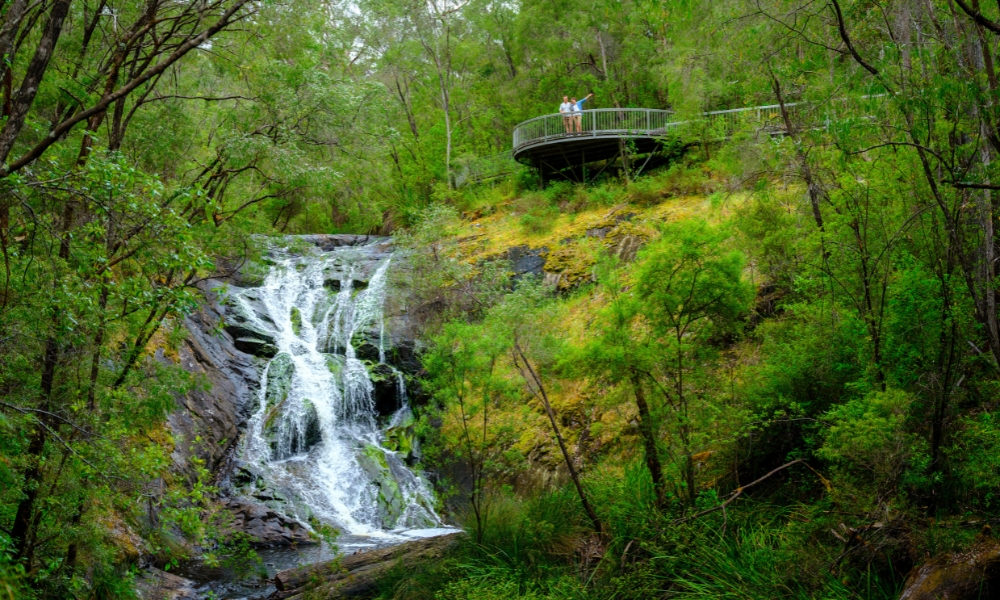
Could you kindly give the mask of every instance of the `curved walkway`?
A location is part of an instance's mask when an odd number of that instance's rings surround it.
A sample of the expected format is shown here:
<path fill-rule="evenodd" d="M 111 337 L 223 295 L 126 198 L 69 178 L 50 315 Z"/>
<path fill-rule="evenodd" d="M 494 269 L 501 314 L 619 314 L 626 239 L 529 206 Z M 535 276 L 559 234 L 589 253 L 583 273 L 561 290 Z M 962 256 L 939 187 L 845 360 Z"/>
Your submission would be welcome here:
<path fill-rule="evenodd" d="M 702 128 L 713 139 L 729 137 L 742 122 L 753 121 L 767 128 L 783 128 L 780 104 L 702 113 L 699 119 L 677 121 L 672 111 L 641 108 L 615 108 L 588 110 L 580 112 L 581 132 L 567 131 L 563 114 L 546 115 L 525 121 L 514 127 L 512 156 L 518 161 L 551 172 L 588 163 L 615 158 L 622 152 L 622 140 L 627 141 L 631 154 L 648 154 L 657 150 L 663 137 L 670 132 L 691 126 Z M 788 103 L 784 106 L 790 112 L 796 112 L 803 104 Z"/>
<path fill-rule="evenodd" d="M 632 139 L 640 153 L 654 150 L 658 139 L 677 126 L 672 111 L 640 108 L 624 109 L 604 109 L 586 110 L 579 114 L 582 132 L 566 131 L 567 118 L 560 114 L 554 114 L 537 117 L 521 123 L 514 130 L 513 157 L 520 162 L 541 165 L 546 162 L 552 168 L 559 168 L 612 158 L 620 152 L 620 139 Z"/>
<path fill-rule="evenodd" d="M 517 161 L 540 169 L 543 175 L 597 161 L 613 159 L 621 154 L 627 142 L 629 154 L 653 154 L 660 146 L 661 141 L 668 133 L 685 129 L 692 140 L 720 140 L 728 138 L 740 129 L 773 135 L 787 134 L 781 105 L 767 105 L 708 112 L 687 120 L 676 121 L 672 111 L 641 108 L 615 108 L 588 110 L 580 112 L 581 132 L 567 132 L 563 114 L 546 115 L 522 122 L 514 128 L 512 157 Z M 826 127 L 830 122 L 848 117 L 867 122 L 881 111 L 885 93 L 855 97 L 836 98 L 821 102 L 784 103 L 784 108 L 796 131 Z"/>

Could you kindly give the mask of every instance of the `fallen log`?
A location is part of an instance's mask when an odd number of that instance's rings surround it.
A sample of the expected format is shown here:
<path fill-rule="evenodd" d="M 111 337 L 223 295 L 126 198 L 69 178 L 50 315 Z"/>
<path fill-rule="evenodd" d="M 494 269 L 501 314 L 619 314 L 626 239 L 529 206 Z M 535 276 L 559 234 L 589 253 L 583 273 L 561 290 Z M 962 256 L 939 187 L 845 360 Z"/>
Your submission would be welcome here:
<path fill-rule="evenodd" d="M 273 580 L 277 590 L 268 600 L 294 599 L 303 599 L 307 593 L 310 600 L 329 600 L 367 595 L 374 591 L 378 581 L 397 565 L 404 565 L 408 568 L 440 558 L 455 548 L 464 534 L 454 533 L 445 535 L 411 541 L 399 545 L 381 549 L 359 552 L 331 560 L 279 572 Z"/>

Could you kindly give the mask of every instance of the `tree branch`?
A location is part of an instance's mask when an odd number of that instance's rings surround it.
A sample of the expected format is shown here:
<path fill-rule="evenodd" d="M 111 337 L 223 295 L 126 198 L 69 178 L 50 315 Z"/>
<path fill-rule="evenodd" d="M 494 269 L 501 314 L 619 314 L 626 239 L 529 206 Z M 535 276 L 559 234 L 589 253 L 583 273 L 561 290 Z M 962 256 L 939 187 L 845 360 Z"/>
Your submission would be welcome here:
<path fill-rule="evenodd" d="M 800 458 L 778 467 L 754 481 L 744 486 L 739 487 L 722 503 L 712 508 L 697 513 L 687 517 L 675 520 L 672 524 L 678 524 L 698 518 L 716 511 L 725 509 L 726 506 L 738 498 L 747 489 L 767 479 L 773 475 L 793 465 L 803 462 L 805 459 Z"/>

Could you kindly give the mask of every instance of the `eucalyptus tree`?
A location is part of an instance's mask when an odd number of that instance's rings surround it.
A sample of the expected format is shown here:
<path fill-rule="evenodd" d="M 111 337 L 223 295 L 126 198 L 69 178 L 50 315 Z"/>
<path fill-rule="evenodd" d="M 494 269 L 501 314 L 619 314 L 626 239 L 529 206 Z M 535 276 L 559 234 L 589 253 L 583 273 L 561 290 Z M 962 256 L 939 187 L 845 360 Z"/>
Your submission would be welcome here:
<path fill-rule="evenodd" d="M 661 374 L 668 384 L 659 388 L 674 417 L 683 460 L 681 467 L 689 503 L 693 504 L 696 493 L 694 477 L 694 437 L 697 432 L 692 409 L 702 392 L 695 386 L 702 369 L 702 355 L 711 351 L 708 343 L 711 336 L 733 332 L 740 316 L 746 311 L 753 292 L 742 277 L 744 259 L 741 254 L 724 246 L 730 233 L 697 220 L 664 227 L 661 237 L 645 251 L 645 260 L 637 273 L 636 284 L 643 307 L 643 312 L 661 347 L 660 363 L 655 373 Z"/>
<path fill-rule="evenodd" d="M 7 44 L 5 119 L 0 136 L 5 165 L 0 173 L 0 390 L 4 489 L 0 496 L 0 554 L 40 596 L 101 595 L 102 586 L 127 586 L 129 566 L 116 549 L 126 544 L 111 532 L 137 532 L 145 548 L 165 561 L 181 558 L 166 532 L 180 530 L 207 548 L 219 541 L 210 513 L 204 482 L 182 482 L 170 476 L 170 449 L 175 442 L 164 430 L 164 419 L 192 383 L 176 365 L 185 316 L 198 306 L 198 283 L 255 250 L 251 234 L 286 228 L 293 219 L 319 229 L 332 229 L 349 218 L 373 227 L 381 220 L 380 211 L 362 194 L 343 200 L 344 175 L 334 163 L 370 146 L 369 113 L 381 110 L 366 87 L 341 78 L 337 49 L 318 35 L 326 25 L 322 3 L 266 4 L 242 1 L 110 3 L 98 2 L 7 3 L 0 43 Z"/>

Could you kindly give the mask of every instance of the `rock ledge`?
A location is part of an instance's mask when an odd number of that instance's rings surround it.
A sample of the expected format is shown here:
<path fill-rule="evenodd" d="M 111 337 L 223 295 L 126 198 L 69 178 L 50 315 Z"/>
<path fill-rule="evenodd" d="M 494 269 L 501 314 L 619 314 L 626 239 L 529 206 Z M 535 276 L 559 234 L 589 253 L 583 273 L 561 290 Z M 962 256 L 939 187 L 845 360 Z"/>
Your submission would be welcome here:
<path fill-rule="evenodd" d="M 411 568 L 421 563 L 439 559 L 456 547 L 464 534 L 455 533 L 403 543 L 393 547 L 359 552 L 332 560 L 279 572 L 274 579 L 277 590 L 268 600 L 311 598 L 329 600 L 366 595 L 374 591 L 378 580 L 399 563 Z"/>

